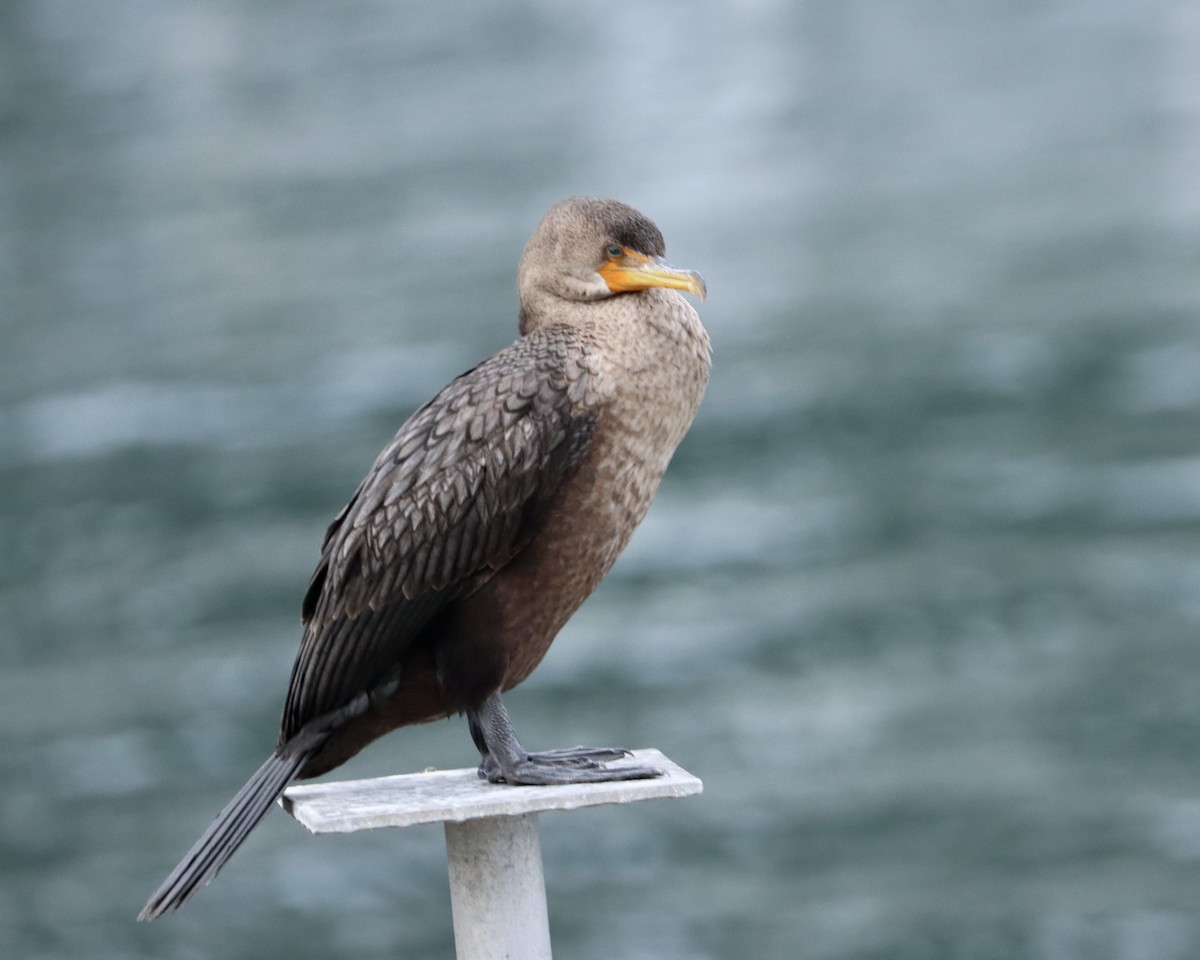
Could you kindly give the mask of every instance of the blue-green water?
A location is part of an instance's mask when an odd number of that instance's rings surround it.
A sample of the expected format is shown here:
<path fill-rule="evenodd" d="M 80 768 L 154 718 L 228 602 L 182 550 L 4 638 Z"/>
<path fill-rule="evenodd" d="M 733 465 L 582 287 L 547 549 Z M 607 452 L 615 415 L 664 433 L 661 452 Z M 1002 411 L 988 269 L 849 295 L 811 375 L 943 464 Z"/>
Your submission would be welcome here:
<path fill-rule="evenodd" d="M 509 706 L 530 746 L 602 741 L 657 746 L 706 780 L 703 798 L 542 818 L 555 954 L 563 958 L 1167 960 L 1200 956 L 1200 77 L 1200 20 L 1190 4 L 1051 0 L 1043 4 L 825 3 L 469 4 L 15 0 L 0 15 L 0 956 L 17 958 L 448 957 L 453 953 L 441 836 L 435 828 L 320 839 L 273 813 L 214 885 L 183 912 L 148 926 L 132 922 L 145 897 L 272 745 L 297 634 L 298 605 L 325 525 L 401 420 L 448 378 L 515 336 L 514 266 L 525 238 L 550 202 L 576 192 L 621 197 L 660 222 L 673 259 L 706 274 L 716 364 L 707 401 L 634 545 Z M 464 722 L 451 721 L 389 736 L 343 769 L 354 777 L 475 762 Z"/>

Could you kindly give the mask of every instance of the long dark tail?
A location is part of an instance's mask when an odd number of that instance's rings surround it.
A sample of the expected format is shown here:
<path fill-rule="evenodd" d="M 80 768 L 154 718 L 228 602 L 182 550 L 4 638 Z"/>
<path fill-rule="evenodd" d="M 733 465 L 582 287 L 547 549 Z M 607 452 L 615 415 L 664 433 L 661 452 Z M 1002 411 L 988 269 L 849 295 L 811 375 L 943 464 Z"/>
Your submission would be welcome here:
<path fill-rule="evenodd" d="M 269 810 L 320 744 L 319 742 L 300 750 L 288 749 L 286 756 L 275 753 L 265 762 L 225 807 L 149 900 L 138 916 L 138 920 L 151 920 L 190 901 L 218 872 Z"/>

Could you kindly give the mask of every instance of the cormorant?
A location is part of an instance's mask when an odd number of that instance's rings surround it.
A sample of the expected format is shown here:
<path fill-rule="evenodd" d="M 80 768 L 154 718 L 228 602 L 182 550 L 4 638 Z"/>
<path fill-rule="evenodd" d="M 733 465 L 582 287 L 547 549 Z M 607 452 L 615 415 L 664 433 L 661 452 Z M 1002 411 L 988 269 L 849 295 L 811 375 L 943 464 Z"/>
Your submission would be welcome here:
<path fill-rule="evenodd" d="M 151 919 L 188 901 L 211 880 L 293 779 L 322 775 L 392 728 L 464 713 L 481 758 L 479 775 L 497 784 L 555 784 L 657 776 L 651 767 L 605 767 L 626 750 L 582 747 L 529 754 L 518 741 L 500 696 L 526 678 L 543 657 L 556 634 L 608 571 L 644 515 L 674 451 L 692 422 L 708 380 L 709 340 L 694 309 L 678 291 L 705 296 L 700 275 L 667 264 L 662 233 L 648 217 L 617 201 L 575 197 L 551 207 L 523 250 L 518 273 L 520 339 L 453 380 L 403 425 L 329 527 L 302 605 L 303 637 L 291 676 L 277 746 L 148 901 L 138 919 Z"/>

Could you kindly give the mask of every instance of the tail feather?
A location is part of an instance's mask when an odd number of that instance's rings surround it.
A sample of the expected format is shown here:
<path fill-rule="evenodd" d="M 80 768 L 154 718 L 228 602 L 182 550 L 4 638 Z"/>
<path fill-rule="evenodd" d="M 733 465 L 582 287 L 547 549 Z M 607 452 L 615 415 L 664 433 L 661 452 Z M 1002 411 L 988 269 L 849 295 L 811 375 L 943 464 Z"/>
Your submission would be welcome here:
<path fill-rule="evenodd" d="M 295 777 L 314 750 L 292 751 L 286 756 L 275 753 L 266 761 L 216 817 L 214 821 L 150 898 L 138 916 L 138 920 L 151 920 L 190 901 L 216 875 Z"/>

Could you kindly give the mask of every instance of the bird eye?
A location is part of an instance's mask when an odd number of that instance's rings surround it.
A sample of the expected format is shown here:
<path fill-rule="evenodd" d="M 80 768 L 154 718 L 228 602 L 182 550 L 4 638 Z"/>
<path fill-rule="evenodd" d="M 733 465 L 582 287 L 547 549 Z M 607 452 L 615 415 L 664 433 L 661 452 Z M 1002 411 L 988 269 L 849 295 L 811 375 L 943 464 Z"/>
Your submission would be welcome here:
<path fill-rule="evenodd" d="M 623 249 L 618 245 L 614 244 L 606 247 L 605 254 L 611 260 L 617 260 L 623 256 Z"/>

